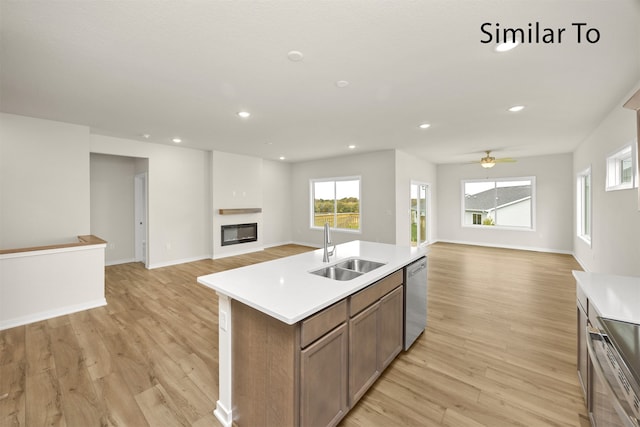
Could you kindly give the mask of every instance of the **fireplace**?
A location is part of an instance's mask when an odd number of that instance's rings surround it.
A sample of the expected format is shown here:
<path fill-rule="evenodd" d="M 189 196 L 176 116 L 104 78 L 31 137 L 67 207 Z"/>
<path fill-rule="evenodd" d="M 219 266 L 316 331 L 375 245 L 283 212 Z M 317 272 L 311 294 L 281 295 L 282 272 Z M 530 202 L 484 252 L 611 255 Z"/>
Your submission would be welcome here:
<path fill-rule="evenodd" d="M 224 246 L 257 241 L 257 223 L 248 223 L 244 224 L 221 225 L 221 245 Z"/>

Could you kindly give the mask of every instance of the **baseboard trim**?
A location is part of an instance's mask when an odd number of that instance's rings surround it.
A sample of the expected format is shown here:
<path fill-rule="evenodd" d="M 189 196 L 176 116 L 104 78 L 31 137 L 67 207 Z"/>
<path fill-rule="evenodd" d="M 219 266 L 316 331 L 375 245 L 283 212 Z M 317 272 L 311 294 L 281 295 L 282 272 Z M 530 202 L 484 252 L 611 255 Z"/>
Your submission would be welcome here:
<path fill-rule="evenodd" d="M 581 260 L 580 258 L 575 255 L 575 253 L 572 254 L 577 263 L 578 263 L 585 272 L 589 272 L 589 270 Z"/>
<path fill-rule="evenodd" d="M 149 264 L 147 267 L 148 269 L 152 269 L 170 266 L 181 264 L 198 261 L 205 259 L 211 259 L 210 255 L 195 256 L 197 257 L 186 258 L 175 260 L 165 262 Z"/>
<path fill-rule="evenodd" d="M 137 262 L 138 261 L 134 258 L 129 258 L 131 259 L 114 260 L 105 262 L 105 266 L 109 266 L 122 264 L 129 263 Z"/>
<path fill-rule="evenodd" d="M 232 415 L 232 411 L 225 408 L 219 399 L 216 403 L 216 407 L 213 413 L 220 423 L 225 427 L 232 427 L 233 420 Z"/>
<path fill-rule="evenodd" d="M 481 242 L 463 241 L 442 239 L 439 239 L 433 242 L 434 243 L 442 242 L 443 243 L 448 243 L 465 245 L 480 246 L 496 248 L 509 249 L 529 251 L 551 253 L 563 254 L 570 255 L 574 255 L 573 251 L 569 250 L 563 250 L 547 248 L 533 247 L 513 245 L 509 245 L 493 244 Z"/>
<path fill-rule="evenodd" d="M 107 302 L 105 298 L 89 301 L 84 303 L 67 306 L 51 310 L 47 310 L 24 316 L 0 321 L 0 330 L 10 329 L 14 327 L 21 326 L 36 322 L 53 318 L 78 312 L 107 305 Z"/>

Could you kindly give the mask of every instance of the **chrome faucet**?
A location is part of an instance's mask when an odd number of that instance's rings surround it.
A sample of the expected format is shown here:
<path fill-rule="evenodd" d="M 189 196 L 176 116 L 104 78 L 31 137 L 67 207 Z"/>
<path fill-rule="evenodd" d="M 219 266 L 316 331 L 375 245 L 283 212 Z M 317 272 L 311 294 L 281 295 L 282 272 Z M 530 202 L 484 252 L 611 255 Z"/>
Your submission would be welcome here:
<path fill-rule="evenodd" d="M 330 231 L 329 223 L 325 221 L 324 228 L 324 247 L 323 262 L 329 262 L 329 257 L 333 255 L 335 250 L 335 245 L 331 242 Z M 331 250 L 329 251 L 327 247 L 332 246 Z"/>

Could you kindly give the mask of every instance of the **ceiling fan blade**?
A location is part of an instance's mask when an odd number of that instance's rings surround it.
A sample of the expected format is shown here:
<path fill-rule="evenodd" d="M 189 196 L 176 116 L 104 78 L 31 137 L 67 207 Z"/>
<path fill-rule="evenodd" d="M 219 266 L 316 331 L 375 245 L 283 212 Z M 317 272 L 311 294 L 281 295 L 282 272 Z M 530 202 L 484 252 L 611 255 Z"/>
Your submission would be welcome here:
<path fill-rule="evenodd" d="M 517 160 L 510 158 L 498 158 L 494 160 L 496 161 L 494 162 L 499 163 L 512 163 L 517 162 Z"/>

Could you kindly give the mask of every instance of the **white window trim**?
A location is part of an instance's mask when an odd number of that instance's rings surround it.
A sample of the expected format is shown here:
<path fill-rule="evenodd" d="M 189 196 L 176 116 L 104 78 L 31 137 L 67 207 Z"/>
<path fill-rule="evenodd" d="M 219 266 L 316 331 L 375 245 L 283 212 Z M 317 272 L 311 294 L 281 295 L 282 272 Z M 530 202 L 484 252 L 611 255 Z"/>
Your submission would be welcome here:
<path fill-rule="evenodd" d="M 464 228 L 501 230 L 522 231 L 530 232 L 531 231 L 536 231 L 536 205 L 537 203 L 536 176 L 526 176 L 524 177 L 514 177 L 478 179 L 463 179 L 461 182 L 461 226 Z M 531 227 L 504 226 L 498 225 L 489 226 L 481 224 L 465 224 L 465 183 L 470 182 L 497 182 L 520 181 L 523 180 L 530 180 L 532 188 L 531 207 Z"/>
<path fill-rule="evenodd" d="M 361 176 L 344 176 L 342 177 L 316 178 L 309 179 L 310 198 L 309 196 L 310 204 L 310 211 L 309 222 L 311 230 L 322 230 L 324 227 L 314 226 L 314 201 L 315 197 L 314 192 L 314 182 L 321 182 L 350 181 L 358 180 L 359 201 L 359 229 L 357 230 L 331 227 L 332 232 L 352 234 L 362 234 L 363 224 L 362 188 L 362 180 Z"/>
<path fill-rule="evenodd" d="M 614 191 L 634 188 L 637 184 L 638 178 L 635 149 L 635 142 L 630 142 L 614 152 L 607 157 L 605 166 L 606 174 L 606 180 L 605 191 Z M 631 160 L 632 177 L 630 182 L 623 183 L 618 181 L 621 175 L 620 164 L 621 161 L 627 158 Z"/>
<path fill-rule="evenodd" d="M 593 179 L 591 171 L 591 165 L 588 168 L 580 172 L 576 175 L 576 232 L 577 236 L 591 248 L 592 243 L 593 221 L 592 213 L 593 211 Z M 590 227 L 589 234 L 583 233 L 583 211 L 584 213 L 583 204 L 584 199 L 583 186 L 583 180 L 585 176 L 590 176 L 589 197 L 590 203 L 588 208 L 589 210 L 588 217 L 589 215 Z"/>

